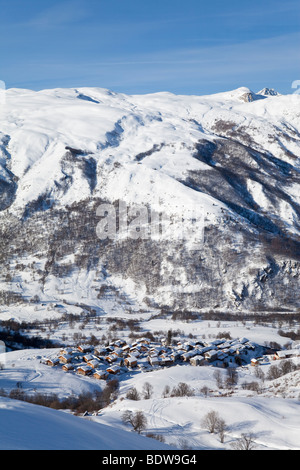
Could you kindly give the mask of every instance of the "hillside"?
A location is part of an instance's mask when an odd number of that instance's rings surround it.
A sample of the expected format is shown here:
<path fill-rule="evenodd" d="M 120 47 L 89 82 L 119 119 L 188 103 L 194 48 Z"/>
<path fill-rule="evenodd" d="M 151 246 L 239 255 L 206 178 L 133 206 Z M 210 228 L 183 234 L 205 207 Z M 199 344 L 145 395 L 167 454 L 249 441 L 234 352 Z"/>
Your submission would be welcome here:
<path fill-rule="evenodd" d="M 300 174 L 300 95 L 282 95 L 266 88 L 256 93 L 244 87 L 210 96 L 182 96 L 165 93 L 145 95 L 125 95 L 100 88 L 56 89 L 38 91 L 16 89 L 0 90 L 0 354 L 0 447 L 4 449 L 155 449 L 230 450 L 243 433 L 253 435 L 256 449 L 273 450 L 299 449 L 299 378 Z M 92 357 L 108 375 L 103 379 L 78 374 L 76 369 L 65 370 L 57 359 L 63 347 L 71 347 L 76 367 L 86 361 L 77 349 L 81 343 L 115 353 L 114 358 Z M 208 410 L 217 411 L 227 424 L 224 442 L 201 423 Z M 199 345 L 193 350 L 203 355 L 201 365 L 192 365 L 186 357 L 170 361 L 169 356 L 189 342 Z M 140 437 L 123 418 L 123 413 L 143 411 L 148 424 Z M 135 366 L 124 367 L 125 360 L 116 344 L 123 339 L 139 358 Z M 275 351 L 297 351 L 291 359 L 274 359 Z M 153 393 L 146 400 L 143 394 L 145 383 L 151 384 Z M 140 398 L 132 401 L 127 394 L 134 386 Z M 142 354 L 139 350 L 142 337 L 150 342 Z M 117 360 L 117 369 L 106 371 L 109 361 Z M 177 387 L 181 385 L 190 393 L 179 395 Z M 259 360 L 253 368 L 251 358 Z M 151 358 L 160 356 L 156 365 Z"/>
<path fill-rule="evenodd" d="M 257 94 L 246 88 L 208 96 L 178 96 L 167 93 L 128 96 L 97 88 L 57 89 L 34 92 L 29 90 L 11 89 L 5 91 L 5 103 L 0 112 L 0 136 L 1 232 L 0 257 L 1 267 L 0 302 L 7 307 L 22 304 L 22 311 L 33 306 L 32 299 L 62 304 L 68 312 L 69 304 L 81 303 L 104 312 L 109 302 L 123 300 L 123 307 L 150 309 L 233 312 L 273 312 L 295 312 L 299 307 L 299 163 L 300 141 L 299 95 L 283 96 L 264 90 Z M 108 234 L 107 222 L 117 230 Z M 7 310 L 7 318 L 17 314 Z"/>
<path fill-rule="evenodd" d="M 75 417 L 71 415 L 39 406 L 0 397 L 0 422 L 1 426 L 0 437 L 0 450 L 115 450 L 118 442 L 118 450 L 164 450 L 170 447 L 148 438 L 117 429 L 101 424 L 96 424 L 81 418 Z"/>

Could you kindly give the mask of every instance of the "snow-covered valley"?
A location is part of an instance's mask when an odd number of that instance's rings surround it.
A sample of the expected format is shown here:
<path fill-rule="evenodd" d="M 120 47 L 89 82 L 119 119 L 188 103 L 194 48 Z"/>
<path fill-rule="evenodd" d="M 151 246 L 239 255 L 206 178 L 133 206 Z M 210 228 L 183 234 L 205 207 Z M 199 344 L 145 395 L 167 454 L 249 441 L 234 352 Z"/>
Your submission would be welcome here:
<path fill-rule="evenodd" d="M 237 365 L 237 383 L 228 384 L 228 367 L 216 367 L 216 363 L 197 366 L 185 363 L 141 369 L 129 369 L 103 380 L 62 370 L 62 364 L 51 368 L 42 358 L 55 358 L 63 347 L 92 343 L 103 347 L 121 338 L 131 343 L 145 336 L 156 344 L 171 332 L 172 342 L 195 340 L 210 342 L 222 338 L 245 338 L 272 351 L 299 347 L 300 205 L 300 98 L 298 94 L 282 96 L 265 89 L 257 94 L 243 87 L 233 91 L 207 96 L 179 96 L 168 93 L 130 96 L 99 88 L 57 89 L 37 92 L 17 89 L 1 90 L 0 129 L 0 337 L 6 350 L 0 357 L 0 420 L 1 424 L 0 447 L 12 449 L 167 449 L 216 450 L 231 449 L 244 434 L 251 435 L 255 448 L 266 450 L 300 449 L 299 400 L 299 357 L 292 357 L 292 368 L 286 369 L 287 359 L 273 361 L 272 354 L 264 354 L 258 367 L 242 361 Z M 107 405 L 84 416 L 73 416 L 75 410 L 46 408 L 26 401 L 24 397 L 40 394 L 60 400 L 82 394 L 102 393 L 108 382 L 116 378 L 119 387 Z M 202 421 L 209 411 L 214 411 L 227 423 L 224 436 L 208 431 Z M 122 417 L 125 412 L 144 413 L 147 423 L 140 436 Z M 179 396 L 171 392 L 180 384 L 186 384 L 191 394 Z M 139 392 L 139 400 L 128 399 L 127 393 L 133 387 Z M 143 398 L 144 383 L 151 383 L 151 397 Z"/>

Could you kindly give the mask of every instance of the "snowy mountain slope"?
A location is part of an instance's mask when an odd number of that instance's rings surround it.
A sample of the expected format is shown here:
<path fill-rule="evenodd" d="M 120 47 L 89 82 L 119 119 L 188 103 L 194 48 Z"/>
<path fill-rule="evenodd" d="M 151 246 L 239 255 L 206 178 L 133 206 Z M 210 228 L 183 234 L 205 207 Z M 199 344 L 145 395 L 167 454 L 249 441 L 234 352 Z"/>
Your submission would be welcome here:
<path fill-rule="evenodd" d="M 152 450 L 166 450 L 171 448 L 164 444 L 143 436 L 105 425 L 91 422 L 81 418 L 65 413 L 40 406 L 0 397 L 0 450 L 117 450 Z"/>
<path fill-rule="evenodd" d="M 189 310 L 257 310 L 283 309 L 290 312 L 299 306 L 299 181 L 300 130 L 299 95 L 283 96 L 264 90 L 256 94 L 245 88 L 209 96 L 177 96 L 169 93 L 129 96 L 98 88 L 46 90 L 38 92 L 15 89 L 6 90 L 5 106 L 0 111 L 0 176 L 1 260 L 4 267 L 2 289 L 5 296 L 29 299 L 35 295 L 47 301 L 77 298 L 71 288 L 75 284 L 82 293 L 87 292 L 91 306 L 102 308 L 102 303 L 92 285 L 107 285 L 145 305 Z M 134 240 L 123 233 L 120 240 L 99 240 L 96 230 L 99 222 L 96 209 L 103 202 L 116 204 L 120 200 L 130 209 L 138 204 L 176 218 L 176 223 L 157 237 Z M 200 224 L 196 233 L 188 215 L 185 221 L 187 230 L 185 240 L 178 236 L 179 217 L 191 207 Z M 62 296 L 58 291 L 62 278 L 66 286 Z M 10 244 L 12 229 L 15 235 L 14 242 Z"/>
<path fill-rule="evenodd" d="M 4 397 L 0 397 L 0 449 L 53 449 L 160 450 L 171 448 L 189 448 L 193 450 L 230 450 L 233 443 L 237 441 L 242 433 L 252 434 L 256 450 L 299 450 L 299 390 L 297 386 L 299 379 L 299 369 L 273 380 L 259 379 L 255 373 L 255 368 L 250 365 L 237 370 L 239 378 L 235 387 L 229 390 L 225 384 L 228 370 L 209 366 L 195 367 L 187 364 L 153 370 L 148 372 L 131 372 L 117 376 L 120 386 L 118 397 L 108 406 L 98 411 L 97 415 L 90 413 L 87 420 L 72 416 L 68 410 L 58 411 Z M 1 387 L 8 395 L 11 390 L 19 389 L 28 394 L 56 394 L 60 398 L 101 389 L 106 382 L 62 371 L 60 366 L 52 367 L 40 362 L 41 357 L 57 357 L 57 350 L 30 350 L 7 352 L 5 367 L 1 371 Z M 142 437 L 131 431 L 131 427 L 123 422 L 122 416 L 125 411 L 142 411 L 148 421 L 144 433 L 150 433 L 164 438 L 164 444 L 152 439 Z M 201 421 L 210 410 L 216 412 L 226 423 L 225 441 L 221 443 L 218 433 L 210 434 Z M 180 383 L 185 383 L 193 392 L 193 396 L 171 396 L 171 390 Z M 126 396 L 131 387 L 135 387 L 140 395 L 140 400 L 130 400 Z M 143 399 L 142 393 L 145 383 L 151 383 L 152 393 L 150 399 Z M 243 388 L 243 383 L 260 383 L 260 392 Z M 261 368 L 265 376 L 275 362 L 265 360 Z M 216 369 L 220 374 L 224 386 L 219 388 L 215 377 Z M 206 327 L 208 332 L 212 328 L 202 325 L 203 331 Z M 169 393 L 164 392 L 169 385 Z M 207 387 L 207 397 L 203 388 Z M 293 360 L 299 364 L 299 358 Z"/>

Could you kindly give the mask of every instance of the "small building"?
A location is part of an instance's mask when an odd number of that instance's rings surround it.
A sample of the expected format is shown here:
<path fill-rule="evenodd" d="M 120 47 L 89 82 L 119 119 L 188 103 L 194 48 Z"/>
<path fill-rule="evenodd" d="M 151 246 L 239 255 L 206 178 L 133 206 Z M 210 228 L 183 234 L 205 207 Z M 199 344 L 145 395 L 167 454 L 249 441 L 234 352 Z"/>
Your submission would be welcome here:
<path fill-rule="evenodd" d="M 218 351 L 213 349 L 212 350 L 206 351 L 204 354 L 205 359 L 209 361 L 210 362 L 211 362 L 217 359 L 218 355 Z"/>
<path fill-rule="evenodd" d="M 118 356 L 111 354 L 110 354 L 106 356 L 105 359 L 107 362 L 112 363 L 117 361 L 118 357 Z"/>
<path fill-rule="evenodd" d="M 66 364 L 71 362 L 73 357 L 71 354 L 61 354 L 58 358 L 60 363 L 62 363 Z"/>
<path fill-rule="evenodd" d="M 109 377 L 109 373 L 105 370 L 98 369 L 96 370 L 95 371 L 93 375 L 94 378 L 100 380 L 105 380 Z"/>
<path fill-rule="evenodd" d="M 106 370 L 109 374 L 115 375 L 119 373 L 121 369 L 120 368 L 118 365 L 111 365 L 113 366 L 109 366 Z"/>
<path fill-rule="evenodd" d="M 291 349 L 289 350 L 283 350 L 277 351 L 274 355 L 274 359 L 277 360 L 282 359 L 286 359 L 294 357 L 300 356 L 300 349 Z"/>
<path fill-rule="evenodd" d="M 62 370 L 67 371 L 65 372 L 71 371 L 75 368 L 74 367 L 71 363 L 67 363 L 62 366 Z"/>
<path fill-rule="evenodd" d="M 83 359 L 86 363 L 94 359 L 94 356 L 91 354 L 87 354 L 83 356 Z"/>
<path fill-rule="evenodd" d="M 199 366 L 204 364 L 205 363 L 205 359 L 204 357 L 200 355 L 197 355 L 190 358 L 190 364 L 194 366 Z"/>
<path fill-rule="evenodd" d="M 142 339 L 141 337 L 138 341 L 139 344 L 142 345 L 140 344 L 148 345 L 150 344 L 150 340 L 148 338 L 144 337 Z"/>
<path fill-rule="evenodd" d="M 99 367 L 99 360 L 95 359 L 91 359 L 91 360 L 87 362 L 87 365 L 93 369 L 97 369 L 95 368 Z"/>
<path fill-rule="evenodd" d="M 134 356 L 127 356 L 129 357 L 125 358 L 124 363 L 127 367 L 129 367 L 133 368 L 137 366 L 137 358 Z"/>
<path fill-rule="evenodd" d="M 153 366 L 158 365 L 160 365 L 160 361 L 161 362 L 158 356 L 149 356 L 148 359 L 149 363 Z"/>
<path fill-rule="evenodd" d="M 85 354 L 91 352 L 93 348 L 91 347 L 93 346 L 87 345 L 79 345 L 77 348 L 79 351 Z"/>
<path fill-rule="evenodd" d="M 106 348 L 95 348 L 94 351 L 94 355 L 100 357 L 107 355 L 107 351 Z"/>
<path fill-rule="evenodd" d="M 164 354 L 160 356 L 160 361 L 162 366 L 168 366 L 173 365 L 174 362 L 170 356 Z"/>
<path fill-rule="evenodd" d="M 251 364 L 251 366 L 258 366 L 259 364 L 259 360 L 256 358 L 252 358 L 250 362 Z"/>
<path fill-rule="evenodd" d="M 52 367 L 58 365 L 59 363 L 59 359 L 57 358 L 53 358 L 55 359 L 48 358 L 46 362 L 47 365 L 52 366 Z"/>
<path fill-rule="evenodd" d="M 76 369 L 76 373 L 77 373 L 81 375 L 86 376 L 90 375 L 93 371 L 94 370 L 90 367 L 86 365 L 82 365 L 84 366 L 80 366 Z"/>

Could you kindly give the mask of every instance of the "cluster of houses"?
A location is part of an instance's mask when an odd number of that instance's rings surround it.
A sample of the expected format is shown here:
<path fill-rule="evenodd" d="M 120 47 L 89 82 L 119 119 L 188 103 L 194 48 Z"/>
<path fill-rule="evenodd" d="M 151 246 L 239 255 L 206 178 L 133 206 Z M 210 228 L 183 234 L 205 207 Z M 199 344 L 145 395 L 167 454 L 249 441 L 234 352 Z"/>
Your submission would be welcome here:
<path fill-rule="evenodd" d="M 97 379 L 107 379 L 109 376 L 136 369 L 145 370 L 169 366 L 180 363 L 188 363 L 194 366 L 210 365 L 221 367 L 235 366 L 250 363 L 252 359 L 260 356 L 264 348 L 251 342 L 246 337 L 233 340 L 218 339 L 209 343 L 202 341 L 180 341 L 172 345 L 167 344 L 167 340 L 163 339 L 158 343 L 153 343 L 147 338 L 141 338 L 130 345 L 126 341 L 118 340 L 102 348 L 86 345 L 80 345 L 75 348 L 69 347 L 61 350 L 57 357 L 51 359 L 47 358 L 42 362 L 52 366 L 61 365 L 64 371 L 72 371 L 85 376 L 92 376 Z"/>

